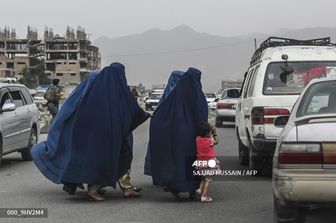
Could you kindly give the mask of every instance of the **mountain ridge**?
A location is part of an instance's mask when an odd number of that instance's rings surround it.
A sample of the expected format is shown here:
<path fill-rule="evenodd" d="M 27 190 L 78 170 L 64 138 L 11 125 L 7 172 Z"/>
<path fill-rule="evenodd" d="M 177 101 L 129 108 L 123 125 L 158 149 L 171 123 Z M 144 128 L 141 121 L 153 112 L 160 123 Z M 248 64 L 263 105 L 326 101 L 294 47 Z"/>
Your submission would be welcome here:
<path fill-rule="evenodd" d="M 189 67 L 193 66 L 199 69 L 203 72 L 202 81 L 205 91 L 217 91 L 220 87 L 221 80 L 233 80 L 242 79 L 244 73 L 249 65 L 250 59 L 254 51 L 254 38 L 257 38 L 258 45 L 269 36 L 273 36 L 304 39 L 323 37 L 327 34 L 331 35 L 336 33 L 336 28 L 318 27 L 311 27 L 299 29 L 280 29 L 272 34 L 256 33 L 245 35 L 241 35 L 226 37 L 199 32 L 186 25 L 181 25 L 171 29 L 166 30 L 154 28 L 137 34 L 112 38 L 103 35 L 92 42 L 98 46 L 102 55 L 103 64 L 107 65 L 112 62 L 117 61 L 126 65 L 126 75 L 129 83 L 134 84 L 143 83 L 147 88 L 154 84 L 161 84 L 166 82 L 170 74 L 174 70 L 185 70 Z"/>

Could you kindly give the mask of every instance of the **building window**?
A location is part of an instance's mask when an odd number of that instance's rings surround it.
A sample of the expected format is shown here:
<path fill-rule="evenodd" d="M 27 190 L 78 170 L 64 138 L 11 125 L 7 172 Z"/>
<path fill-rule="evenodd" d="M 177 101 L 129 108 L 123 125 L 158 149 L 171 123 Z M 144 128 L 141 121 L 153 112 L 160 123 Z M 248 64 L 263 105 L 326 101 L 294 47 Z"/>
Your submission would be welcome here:
<path fill-rule="evenodd" d="M 63 76 L 63 73 L 56 73 L 56 76 Z"/>
<path fill-rule="evenodd" d="M 62 64 L 62 62 L 57 62 L 57 64 Z"/>
<path fill-rule="evenodd" d="M 24 62 L 17 62 L 17 64 L 27 64 Z"/>
<path fill-rule="evenodd" d="M 71 76 L 76 76 L 76 73 L 71 73 Z"/>
<path fill-rule="evenodd" d="M 69 64 L 76 64 L 76 62 L 69 62 Z"/>

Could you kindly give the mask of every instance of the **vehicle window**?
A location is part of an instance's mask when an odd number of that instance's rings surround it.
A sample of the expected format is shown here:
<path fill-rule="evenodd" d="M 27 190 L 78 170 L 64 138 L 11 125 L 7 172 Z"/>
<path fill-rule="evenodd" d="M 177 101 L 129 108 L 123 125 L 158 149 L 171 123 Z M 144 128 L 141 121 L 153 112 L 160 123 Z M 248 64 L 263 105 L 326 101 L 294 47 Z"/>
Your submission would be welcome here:
<path fill-rule="evenodd" d="M 31 96 L 28 91 L 24 88 L 22 88 L 21 87 L 22 93 L 24 96 L 25 100 L 27 104 L 33 104 L 33 101 Z"/>
<path fill-rule="evenodd" d="M 16 106 L 17 108 L 23 106 L 24 104 L 24 102 L 20 93 L 20 91 L 11 91 L 10 93 L 13 100 L 13 102 Z"/>
<path fill-rule="evenodd" d="M 205 96 L 207 98 L 216 98 L 216 94 L 214 93 L 206 93 Z"/>
<path fill-rule="evenodd" d="M 331 81 L 329 82 L 323 82 L 312 85 L 309 88 L 306 92 L 302 99 L 297 113 L 297 117 L 308 115 L 320 114 L 329 113 L 336 113 L 336 81 Z"/>
<path fill-rule="evenodd" d="M 8 92 L 6 93 L 2 96 L 1 101 L 0 103 L 1 107 L 2 108 L 4 104 L 11 103 L 12 103 L 9 93 Z"/>
<path fill-rule="evenodd" d="M 224 99 L 228 97 L 227 94 L 227 90 L 223 91 L 223 92 L 221 96 L 221 99 Z"/>
<path fill-rule="evenodd" d="M 285 62 L 274 62 L 269 64 L 267 68 L 265 77 L 264 81 L 263 94 L 268 95 L 277 95 L 296 94 L 300 94 L 304 88 L 312 79 L 324 77 L 336 77 L 336 62 L 324 62 L 304 61 L 302 62 L 287 62 L 287 66 Z"/>
<path fill-rule="evenodd" d="M 221 96 L 221 99 L 235 98 L 239 98 L 240 96 L 240 89 L 236 88 L 238 89 L 228 89 L 223 92 Z"/>
<path fill-rule="evenodd" d="M 151 99 L 160 99 L 162 95 L 163 94 L 150 94 L 149 97 Z"/>
<path fill-rule="evenodd" d="M 245 72 L 244 74 L 244 78 L 242 84 L 240 88 L 240 92 L 243 92 L 243 89 L 247 78 L 247 74 L 249 73 Z"/>
<path fill-rule="evenodd" d="M 35 97 L 43 97 L 45 93 L 46 92 L 39 91 L 37 93 L 36 91 Z"/>
<path fill-rule="evenodd" d="M 250 83 L 251 78 L 254 71 L 254 69 L 250 70 L 250 71 L 246 80 L 246 82 L 244 86 L 243 93 L 243 98 L 246 98 L 247 96 L 247 90 Z"/>
<path fill-rule="evenodd" d="M 250 85 L 248 87 L 247 93 L 247 97 L 251 97 L 252 96 L 255 84 L 257 75 L 258 75 L 259 65 L 258 65 L 254 71 L 253 75 L 252 76 Z"/>

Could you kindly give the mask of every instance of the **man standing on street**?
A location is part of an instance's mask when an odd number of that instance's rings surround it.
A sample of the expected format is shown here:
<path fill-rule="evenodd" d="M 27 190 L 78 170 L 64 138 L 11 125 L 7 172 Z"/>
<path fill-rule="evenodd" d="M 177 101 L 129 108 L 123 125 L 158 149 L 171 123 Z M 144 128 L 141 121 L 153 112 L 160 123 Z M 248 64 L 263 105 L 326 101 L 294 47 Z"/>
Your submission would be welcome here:
<path fill-rule="evenodd" d="M 52 116 L 52 118 L 51 122 L 53 121 L 59 109 L 59 103 L 61 90 L 59 86 L 59 79 L 53 79 L 52 84 L 53 85 L 49 86 L 44 95 L 44 97 L 47 101 L 47 108 L 48 110 Z"/>

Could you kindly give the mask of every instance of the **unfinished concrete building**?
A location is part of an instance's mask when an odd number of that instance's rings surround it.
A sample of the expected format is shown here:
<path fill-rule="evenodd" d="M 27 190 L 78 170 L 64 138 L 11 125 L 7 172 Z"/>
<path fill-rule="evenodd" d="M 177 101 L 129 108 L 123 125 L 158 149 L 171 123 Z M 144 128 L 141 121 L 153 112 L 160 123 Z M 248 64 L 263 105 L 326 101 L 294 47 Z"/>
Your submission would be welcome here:
<path fill-rule="evenodd" d="M 46 72 L 52 77 L 60 79 L 62 83 L 74 84 L 78 83 L 86 77 L 92 70 L 99 69 L 101 65 L 101 57 L 98 48 L 92 45 L 91 44 L 84 29 L 79 26 L 76 31 L 73 28 L 67 27 L 66 34 L 64 37 L 58 35 L 54 35 L 52 29 L 46 28 L 44 33 L 45 53 Z"/>
<path fill-rule="evenodd" d="M 3 28 L 5 29 L 0 29 L 0 78 L 9 77 L 20 77 L 24 69 L 32 67 L 36 65 L 36 60 L 43 57 L 43 47 L 42 40 L 39 40 L 38 37 L 37 30 L 30 27 L 29 26 L 26 38 L 21 39 L 17 38 L 15 30 L 8 27 Z"/>
<path fill-rule="evenodd" d="M 91 44 L 84 29 L 79 26 L 76 31 L 71 27 L 67 27 L 65 36 L 54 35 L 53 30 L 49 28 L 44 29 L 44 39 L 39 39 L 37 30 L 30 27 L 28 29 L 26 38 L 21 39 L 17 38 L 15 30 L 5 27 L 4 29 L 0 29 L 0 77 L 20 77 L 25 68 L 29 69 L 37 65 L 37 61 L 43 59 L 45 62 L 45 72 L 52 78 L 58 78 L 64 84 L 77 84 L 82 80 L 93 70 L 100 69 L 101 63 L 101 57 L 99 51 L 99 49 Z"/>

